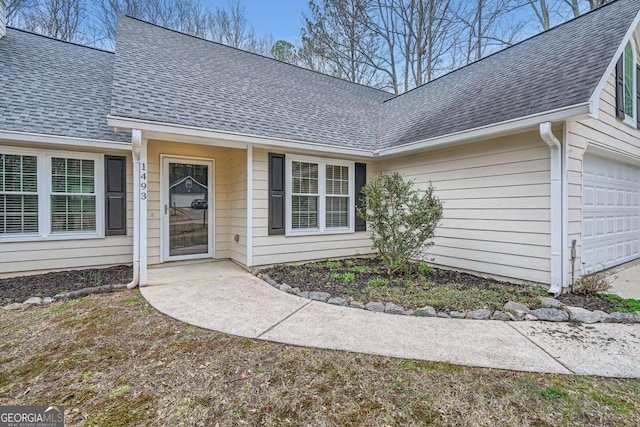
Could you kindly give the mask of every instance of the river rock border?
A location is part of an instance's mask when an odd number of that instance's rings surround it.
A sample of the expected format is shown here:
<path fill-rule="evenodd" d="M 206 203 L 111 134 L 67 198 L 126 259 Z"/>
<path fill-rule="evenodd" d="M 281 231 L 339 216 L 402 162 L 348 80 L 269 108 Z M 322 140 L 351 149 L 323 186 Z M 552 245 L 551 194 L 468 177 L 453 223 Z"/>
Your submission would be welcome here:
<path fill-rule="evenodd" d="M 297 287 L 292 287 L 285 283 L 278 283 L 267 274 L 257 272 L 256 276 L 277 289 L 284 292 L 312 300 L 335 305 L 391 314 L 424 317 L 483 320 L 512 321 L 526 321 L 570 322 L 587 324 L 600 323 L 640 323 L 640 312 L 632 313 L 626 313 L 618 312 L 608 313 L 598 310 L 592 311 L 579 307 L 565 306 L 558 299 L 546 297 L 541 298 L 542 308 L 532 309 L 523 304 L 509 301 L 499 310 L 491 311 L 487 309 L 481 309 L 464 312 L 458 311 L 436 311 L 434 307 L 428 306 L 415 310 L 406 309 L 392 303 L 372 302 L 365 304 L 355 300 L 349 301 L 326 292 L 304 291 Z"/>
<path fill-rule="evenodd" d="M 44 297 L 34 296 L 21 303 L 15 302 L 2 307 L 5 311 L 12 311 L 21 310 L 36 306 L 49 305 L 55 301 L 74 299 L 92 294 L 113 292 L 127 289 L 127 284 L 117 284 L 115 285 L 105 285 L 85 288 L 69 292 L 58 294 L 52 297 Z"/>

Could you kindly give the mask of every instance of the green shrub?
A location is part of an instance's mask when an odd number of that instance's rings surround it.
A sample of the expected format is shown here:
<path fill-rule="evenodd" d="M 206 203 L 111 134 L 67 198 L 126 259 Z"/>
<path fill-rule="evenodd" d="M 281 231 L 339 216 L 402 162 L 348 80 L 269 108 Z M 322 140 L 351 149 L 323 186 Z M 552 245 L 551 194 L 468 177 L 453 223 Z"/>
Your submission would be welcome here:
<path fill-rule="evenodd" d="M 346 285 L 354 281 L 355 281 L 355 274 L 351 272 L 346 272 L 342 274 L 342 282 Z"/>
<path fill-rule="evenodd" d="M 382 277 L 378 276 L 374 278 L 373 278 L 368 281 L 368 285 L 379 287 L 384 287 L 389 285 L 389 281 Z"/>
<path fill-rule="evenodd" d="M 434 238 L 434 232 L 442 217 L 442 205 L 439 199 L 435 196 L 433 187 L 430 182 L 425 191 L 418 190 L 412 181 L 406 181 L 398 172 L 392 173 L 383 173 L 368 182 L 363 189 L 365 197 L 365 207 L 357 209 L 358 215 L 367 222 L 367 227 L 371 234 L 374 247 L 378 252 L 389 275 L 393 275 L 402 270 L 406 271 L 412 259 L 418 259 L 432 243 L 430 239 Z"/>
<path fill-rule="evenodd" d="M 435 274 L 435 269 L 429 266 L 426 262 L 422 261 L 418 263 L 418 271 L 420 275 L 426 278 L 429 277 L 433 277 Z"/>

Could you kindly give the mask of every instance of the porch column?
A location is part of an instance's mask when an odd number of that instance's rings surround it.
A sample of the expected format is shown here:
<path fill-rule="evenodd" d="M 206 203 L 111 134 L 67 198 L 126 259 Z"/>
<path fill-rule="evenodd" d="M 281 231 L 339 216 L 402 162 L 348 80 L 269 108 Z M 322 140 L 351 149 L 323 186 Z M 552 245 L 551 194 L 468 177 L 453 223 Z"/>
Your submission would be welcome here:
<path fill-rule="evenodd" d="M 251 267 L 253 263 L 252 261 L 253 237 L 253 146 L 250 144 L 247 145 L 247 156 L 246 177 L 247 181 L 246 186 L 246 262 L 246 267 Z"/>
<path fill-rule="evenodd" d="M 148 215 L 147 205 L 148 197 L 148 175 L 147 150 L 148 140 L 142 137 L 140 159 L 140 213 L 139 211 L 140 219 L 140 286 L 147 286 L 148 246 L 147 235 L 148 227 L 147 223 Z"/>

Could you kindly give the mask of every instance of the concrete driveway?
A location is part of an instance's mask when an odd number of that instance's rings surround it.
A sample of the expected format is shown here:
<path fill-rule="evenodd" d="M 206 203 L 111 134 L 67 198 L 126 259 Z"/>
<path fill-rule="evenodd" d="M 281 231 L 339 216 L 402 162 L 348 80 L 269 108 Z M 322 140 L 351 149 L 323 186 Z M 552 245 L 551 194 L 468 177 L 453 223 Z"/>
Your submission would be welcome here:
<path fill-rule="evenodd" d="M 463 365 L 535 372 L 640 378 L 640 325 L 600 324 L 586 326 L 563 323 L 486 321 L 412 317 L 373 312 L 312 301 L 278 291 L 231 262 L 222 261 L 185 263 L 149 270 L 149 285 L 141 288 L 142 295 L 158 310 L 174 318 L 199 327 L 245 337 L 303 346 L 366 353 L 394 357 L 452 363 Z"/>
<path fill-rule="evenodd" d="M 608 292 L 616 294 L 624 298 L 640 299 L 640 260 L 637 260 L 618 267 L 612 271 L 616 278 L 612 283 L 612 287 Z"/>

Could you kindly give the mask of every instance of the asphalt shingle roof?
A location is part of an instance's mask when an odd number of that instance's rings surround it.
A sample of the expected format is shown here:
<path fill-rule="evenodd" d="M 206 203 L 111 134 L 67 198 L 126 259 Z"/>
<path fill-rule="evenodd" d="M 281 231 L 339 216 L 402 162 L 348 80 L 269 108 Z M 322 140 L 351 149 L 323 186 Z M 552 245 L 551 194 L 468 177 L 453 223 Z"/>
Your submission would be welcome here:
<path fill-rule="evenodd" d="M 111 98 L 113 53 L 98 50 L 56 40 L 8 27 L 6 36 L 0 39 L 0 129 L 5 130 L 112 141 L 130 141 L 130 137 L 125 133 L 116 134 L 106 123 Z"/>
<path fill-rule="evenodd" d="M 179 33 L 123 16 L 120 20 L 116 42 L 116 55 L 111 115 L 247 134 L 280 138 L 369 150 L 376 139 L 376 122 L 377 112 L 382 102 L 392 96 L 388 93 L 369 87 L 358 85 L 250 53 Z"/>
<path fill-rule="evenodd" d="M 0 129 L 117 141 L 130 141 L 129 134 L 116 133 L 107 126 L 107 115 L 183 125 L 201 128 L 368 150 L 393 147 L 587 102 L 640 8 L 640 0 L 617 0 L 597 10 L 531 38 L 399 96 L 324 75 L 126 17 L 120 19 L 115 54 L 62 42 L 9 28 L 6 37 L 0 39 Z"/>
<path fill-rule="evenodd" d="M 391 147 L 449 134 L 587 102 L 590 98 L 640 8 L 640 0 L 619 0 L 451 73 L 407 93 L 385 102 L 380 116 L 381 148 Z"/>

